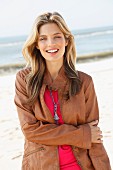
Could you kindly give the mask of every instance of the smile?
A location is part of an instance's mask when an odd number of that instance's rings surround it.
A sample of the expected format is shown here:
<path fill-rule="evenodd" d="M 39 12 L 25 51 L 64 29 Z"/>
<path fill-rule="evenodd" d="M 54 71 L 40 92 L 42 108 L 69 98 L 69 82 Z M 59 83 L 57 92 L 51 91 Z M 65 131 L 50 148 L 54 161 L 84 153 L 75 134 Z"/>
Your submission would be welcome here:
<path fill-rule="evenodd" d="M 46 52 L 50 53 L 54 53 L 58 52 L 58 49 L 53 49 L 55 50 L 46 50 Z"/>

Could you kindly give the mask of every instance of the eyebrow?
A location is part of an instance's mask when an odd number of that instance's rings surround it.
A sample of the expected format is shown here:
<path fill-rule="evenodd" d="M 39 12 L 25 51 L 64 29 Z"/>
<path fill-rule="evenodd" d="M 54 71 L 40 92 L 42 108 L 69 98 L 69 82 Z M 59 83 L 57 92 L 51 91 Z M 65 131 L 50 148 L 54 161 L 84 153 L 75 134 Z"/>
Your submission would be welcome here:
<path fill-rule="evenodd" d="M 55 33 L 52 35 L 57 35 L 62 33 Z M 39 35 L 39 37 L 45 36 L 47 35 Z"/>

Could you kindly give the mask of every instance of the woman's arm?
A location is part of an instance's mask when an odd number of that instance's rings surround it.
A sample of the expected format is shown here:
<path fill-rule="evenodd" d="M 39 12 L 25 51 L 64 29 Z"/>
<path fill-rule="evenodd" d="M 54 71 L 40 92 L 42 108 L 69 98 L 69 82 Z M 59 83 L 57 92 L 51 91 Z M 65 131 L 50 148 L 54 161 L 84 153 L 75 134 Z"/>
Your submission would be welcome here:
<path fill-rule="evenodd" d="M 32 110 L 32 107 L 28 105 L 25 105 L 24 103 L 28 98 L 26 91 L 26 85 L 25 76 L 21 70 L 20 72 L 18 72 L 16 76 L 15 89 L 16 91 L 15 98 L 14 100 L 16 105 L 19 118 L 21 126 L 21 128 L 26 139 L 32 142 L 39 143 L 47 145 L 63 145 L 65 144 L 70 145 L 74 145 L 78 147 L 87 149 L 91 147 L 91 133 L 90 128 L 88 124 L 82 125 L 76 127 L 72 125 L 70 125 L 64 124 L 59 126 L 53 123 L 54 124 L 49 123 L 49 122 L 45 124 L 45 123 L 36 119 Z"/>
<path fill-rule="evenodd" d="M 97 137 L 96 140 L 98 141 L 93 142 L 90 149 L 89 150 L 89 155 L 95 169 L 95 170 L 99 170 L 98 169 L 100 166 L 102 170 L 111 170 L 109 159 L 105 149 L 100 138 L 100 140 L 97 140 Z M 91 81 L 85 93 L 86 101 L 86 108 L 87 122 L 91 122 L 95 120 L 99 120 L 99 112 L 97 99 L 94 87 L 93 81 Z M 100 131 L 98 128 L 96 129 Z M 89 123 L 90 125 L 92 124 L 90 123 Z M 99 167 L 98 165 L 99 163 Z"/>

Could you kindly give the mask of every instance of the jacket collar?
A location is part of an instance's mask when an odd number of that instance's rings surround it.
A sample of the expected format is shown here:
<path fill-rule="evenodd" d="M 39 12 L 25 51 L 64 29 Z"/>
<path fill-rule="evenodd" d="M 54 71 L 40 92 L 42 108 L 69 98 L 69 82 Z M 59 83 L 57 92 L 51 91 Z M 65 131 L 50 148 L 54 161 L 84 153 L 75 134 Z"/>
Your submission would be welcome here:
<path fill-rule="evenodd" d="M 54 90 L 63 89 L 66 85 L 68 81 L 68 80 L 66 76 L 64 67 L 63 65 L 59 71 L 58 75 L 54 81 L 52 79 L 49 70 L 48 72 L 47 68 L 44 76 L 43 83 L 44 84 L 47 86 L 49 87 L 47 88 Z"/>

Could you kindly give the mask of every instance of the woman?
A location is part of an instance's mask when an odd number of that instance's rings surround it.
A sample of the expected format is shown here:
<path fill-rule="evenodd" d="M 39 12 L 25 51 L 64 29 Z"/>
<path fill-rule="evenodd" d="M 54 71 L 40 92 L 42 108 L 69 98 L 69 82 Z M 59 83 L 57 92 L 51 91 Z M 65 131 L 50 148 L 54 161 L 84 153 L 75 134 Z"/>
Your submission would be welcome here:
<path fill-rule="evenodd" d="M 24 153 L 22 165 L 22 170 L 101 170 L 111 170 L 108 157 L 103 145 L 101 131 L 98 125 L 99 114 L 97 101 L 92 78 L 88 75 L 75 69 L 76 53 L 74 43 L 74 39 L 65 22 L 61 15 L 55 12 L 53 13 L 46 13 L 39 16 L 36 20 L 33 26 L 32 32 L 28 39 L 27 39 L 23 48 L 23 54 L 28 64 L 28 66 L 17 73 L 16 78 L 16 89 L 15 102 L 22 130 L 25 137 Z"/>

